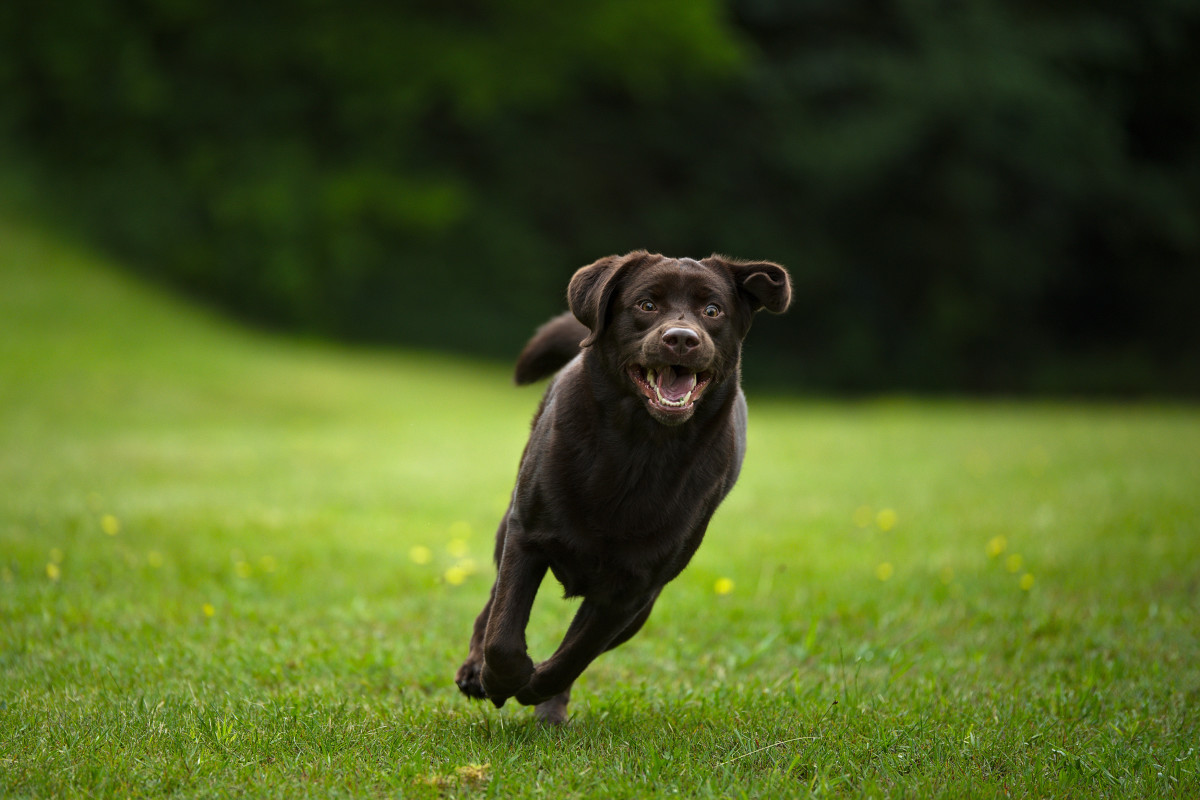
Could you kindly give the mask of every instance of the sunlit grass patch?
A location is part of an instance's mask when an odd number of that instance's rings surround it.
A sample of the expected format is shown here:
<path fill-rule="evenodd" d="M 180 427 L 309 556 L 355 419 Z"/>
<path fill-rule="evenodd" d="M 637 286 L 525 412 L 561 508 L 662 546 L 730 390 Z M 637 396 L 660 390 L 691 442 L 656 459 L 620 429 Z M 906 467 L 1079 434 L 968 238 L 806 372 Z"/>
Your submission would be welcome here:
<path fill-rule="evenodd" d="M 505 367 L 293 343 L 239 331 L 100 269 L 86 257 L 0 225 L 0 269 L 9 283 L 0 300 L 0 587 L 0 796 L 530 796 L 631 797 L 945 796 L 1197 797 L 1200 680 L 1194 564 L 1200 563 L 1200 417 L 1193 409 L 891 400 L 831 405 L 752 396 L 747 467 L 689 568 L 667 588 L 642 634 L 597 661 L 575 688 L 570 725 L 553 732 L 532 725 L 528 709 L 467 702 L 451 682 L 492 579 L 492 535 L 504 510 L 538 391 L 511 388 Z M 575 609 L 548 579 L 532 616 L 528 640 L 536 657 L 551 653 Z"/>

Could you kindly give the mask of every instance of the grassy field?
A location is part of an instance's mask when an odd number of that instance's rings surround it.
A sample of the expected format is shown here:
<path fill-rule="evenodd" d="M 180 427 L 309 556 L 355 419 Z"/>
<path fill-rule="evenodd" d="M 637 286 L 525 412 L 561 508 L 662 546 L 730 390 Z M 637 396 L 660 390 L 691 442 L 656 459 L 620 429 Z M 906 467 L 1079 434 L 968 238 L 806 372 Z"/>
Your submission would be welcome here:
<path fill-rule="evenodd" d="M 132 282 L 80 249 L 0 220 L 0 796 L 692 797 L 1200 797 L 1200 411 L 1193 407 L 887 400 L 833 404 L 751 396 L 751 447 L 745 472 L 692 565 L 666 592 L 642 635 L 596 662 L 577 686 L 569 725 L 548 731 L 512 702 L 502 710 L 461 698 L 451 680 L 491 580 L 490 539 L 508 492 L 538 391 L 510 387 L 506 368 L 417 354 L 352 350 L 249 332 Z M 530 625 L 533 655 L 548 655 L 572 610 L 548 583 Z"/>

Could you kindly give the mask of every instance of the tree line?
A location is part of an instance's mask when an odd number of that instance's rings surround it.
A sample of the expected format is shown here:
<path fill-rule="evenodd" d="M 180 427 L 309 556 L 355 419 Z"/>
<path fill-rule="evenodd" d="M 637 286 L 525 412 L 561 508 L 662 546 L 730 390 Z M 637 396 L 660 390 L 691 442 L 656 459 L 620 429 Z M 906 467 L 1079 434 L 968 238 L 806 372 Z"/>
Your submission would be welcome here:
<path fill-rule="evenodd" d="M 1181 0 L 1066 2 L 911 0 L 601 0 L 573 5 L 527 0 L 197 2 L 193 0 L 104 0 L 58 3 L 13 0 L 0 6 L 0 157 L 35 172 L 43 209 L 126 259 L 145 274 L 259 323 L 330 336 L 511 357 L 535 325 L 561 309 L 570 272 L 600 256 L 639 248 L 698 257 L 715 252 L 784 262 L 794 275 L 797 301 L 788 316 L 757 322 L 747 375 L 758 382 L 817 391 L 941 391 L 1195 394 L 1200 388 L 1200 337 L 1193 322 L 1200 275 L 1200 6 Z"/>

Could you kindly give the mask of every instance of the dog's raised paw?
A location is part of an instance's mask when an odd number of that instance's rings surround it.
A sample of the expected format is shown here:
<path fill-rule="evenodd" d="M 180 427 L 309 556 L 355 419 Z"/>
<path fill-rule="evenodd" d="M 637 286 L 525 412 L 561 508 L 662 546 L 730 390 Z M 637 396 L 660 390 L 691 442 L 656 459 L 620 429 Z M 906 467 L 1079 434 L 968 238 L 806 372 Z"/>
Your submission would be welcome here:
<path fill-rule="evenodd" d="M 455 681 L 462 694 L 474 699 L 483 699 L 487 697 L 481 681 L 481 662 L 469 659 L 462 664 L 456 674 Z"/>

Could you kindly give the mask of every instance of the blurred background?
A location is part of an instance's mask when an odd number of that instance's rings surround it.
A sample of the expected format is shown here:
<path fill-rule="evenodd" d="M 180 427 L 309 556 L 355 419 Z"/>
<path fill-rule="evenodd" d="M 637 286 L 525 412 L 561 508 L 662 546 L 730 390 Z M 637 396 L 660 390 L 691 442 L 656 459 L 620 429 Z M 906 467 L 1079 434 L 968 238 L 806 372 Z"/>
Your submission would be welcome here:
<path fill-rule="evenodd" d="M 603 255 L 637 248 L 700 257 L 714 251 L 786 264 L 798 293 L 790 314 L 757 322 L 748 353 L 748 383 L 823 394 L 891 391 L 1200 396 L 1200 5 L 1193 0 L 958 0 L 599 0 L 574 4 L 535 0 L 255 0 L 8 0 L 0 5 L 0 189 L 63 231 L 96 243 L 149 278 L 259 325 L 310 336 L 411 346 L 510 360 L 535 326 L 562 308 L 572 270 Z"/>

